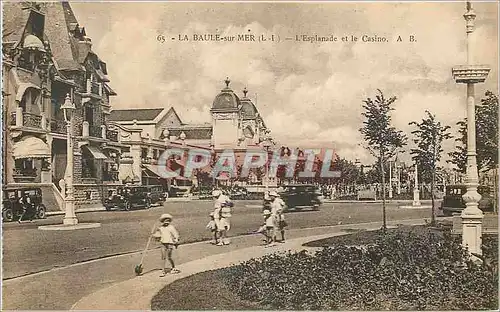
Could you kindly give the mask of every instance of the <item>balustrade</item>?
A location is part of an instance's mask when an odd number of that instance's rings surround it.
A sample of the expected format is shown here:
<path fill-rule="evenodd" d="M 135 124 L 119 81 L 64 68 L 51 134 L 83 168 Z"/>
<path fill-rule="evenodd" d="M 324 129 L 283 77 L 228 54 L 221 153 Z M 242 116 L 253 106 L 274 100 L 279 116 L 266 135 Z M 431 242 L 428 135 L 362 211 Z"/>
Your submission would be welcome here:
<path fill-rule="evenodd" d="M 35 168 L 14 168 L 14 175 L 22 176 L 27 177 L 36 177 L 37 173 Z"/>
<path fill-rule="evenodd" d="M 65 121 L 64 120 L 52 119 L 50 123 L 51 132 L 56 133 L 62 134 L 66 134 L 67 130 L 67 126 Z"/>
<path fill-rule="evenodd" d="M 27 127 L 38 128 L 42 128 L 42 116 L 33 114 L 31 113 L 23 112 L 23 126 Z"/>

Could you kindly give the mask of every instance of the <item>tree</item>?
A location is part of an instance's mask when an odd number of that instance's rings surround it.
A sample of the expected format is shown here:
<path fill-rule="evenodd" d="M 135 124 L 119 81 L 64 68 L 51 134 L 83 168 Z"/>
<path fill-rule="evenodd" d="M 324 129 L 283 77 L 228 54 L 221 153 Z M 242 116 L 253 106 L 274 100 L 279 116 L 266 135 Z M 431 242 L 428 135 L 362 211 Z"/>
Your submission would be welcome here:
<path fill-rule="evenodd" d="M 395 96 L 386 99 L 380 89 L 377 94 L 374 101 L 370 97 L 363 101 L 364 103 L 363 107 L 366 111 L 361 114 L 365 117 L 364 126 L 359 130 L 367 144 L 366 149 L 376 158 L 380 165 L 382 181 L 383 217 L 383 229 L 385 233 L 387 227 L 386 223 L 385 184 L 385 171 L 384 169 L 386 161 L 394 156 L 406 143 L 407 138 L 403 133 L 391 125 L 391 119 L 390 112 L 394 110 L 391 106 L 396 100 Z"/>
<path fill-rule="evenodd" d="M 431 224 L 435 224 L 435 207 L 434 188 L 436 177 L 437 164 L 439 163 L 443 150 L 442 145 L 442 141 L 452 138 L 451 134 L 449 132 L 450 126 L 442 126 L 435 116 L 428 111 L 426 111 L 427 117 L 423 119 L 420 123 L 414 122 L 410 122 L 409 125 L 414 125 L 418 128 L 411 132 L 414 136 L 413 142 L 414 142 L 417 148 L 412 148 L 410 153 L 414 162 L 418 165 L 423 182 L 430 182 L 431 188 L 432 213 L 431 220 Z"/>
<path fill-rule="evenodd" d="M 486 91 L 485 98 L 481 99 L 481 105 L 476 106 L 476 141 L 477 165 L 479 171 L 487 171 L 498 167 L 498 121 L 499 123 L 498 115 L 499 105 L 498 100 L 498 96 L 490 91 Z M 458 122 L 460 136 L 456 138 L 457 145 L 456 150 L 448 154 L 452 159 L 448 162 L 456 164 L 458 172 L 465 173 L 467 165 L 467 120 L 465 119 Z"/>
<path fill-rule="evenodd" d="M 351 184 L 357 182 L 357 181 L 359 177 L 360 171 L 353 162 L 348 160 L 344 158 L 336 158 L 332 165 L 333 169 L 333 170 L 340 171 L 340 180 L 344 184 Z"/>

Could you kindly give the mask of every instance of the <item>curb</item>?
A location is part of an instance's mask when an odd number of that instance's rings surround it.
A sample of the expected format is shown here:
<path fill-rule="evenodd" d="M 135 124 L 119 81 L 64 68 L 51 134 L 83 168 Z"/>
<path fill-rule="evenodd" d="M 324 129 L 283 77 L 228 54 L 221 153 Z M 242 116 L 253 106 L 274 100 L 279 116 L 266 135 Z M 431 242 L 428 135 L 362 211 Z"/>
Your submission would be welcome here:
<path fill-rule="evenodd" d="M 105 207 L 103 206 L 99 207 L 91 208 L 86 208 L 78 209 L 74 212 L 76 213 L 95 212 L 102 211 L 106 211 Z M 46 215 L 49 216 L 60 215 L 64 215 L 65 213 L 65 211 L 55 211 L 51 212 L 46 212 Z"/>

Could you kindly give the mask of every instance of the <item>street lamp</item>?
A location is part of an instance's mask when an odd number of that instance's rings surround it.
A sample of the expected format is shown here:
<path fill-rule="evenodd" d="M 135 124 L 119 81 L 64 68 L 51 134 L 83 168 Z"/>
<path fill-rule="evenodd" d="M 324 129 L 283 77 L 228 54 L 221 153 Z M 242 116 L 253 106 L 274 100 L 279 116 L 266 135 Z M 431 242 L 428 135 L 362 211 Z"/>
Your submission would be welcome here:
<path fill-rule="evenodd" d="M 267 135 L 264 137 L 264 141 L 262 143 L 262 147 L 265 149 L 266 153 L 265 174 L 265 188 L 267 192 L 269 186 L 268 165 L 269 149 L 271 145 L 271 143 L 268 136 Z"/>
<path fill-rule="evenodd" d="M 78 220 L 75 213 L 73 190 L 73 153 L 72 122 L 72 117 L 73 113 L 76 109 L 74 103 L 72 102 L 69 94 L 67 94 L 64 103 L 61 107 L 63 111 L 65 120 L 67 125 L 67 163 L 65 179 L 66 179 L 66 195 L 64 200 L 65 204 L 65 215 L 63 221 L 63 225 L 74 225 L 78 224 Z"/>
<path fill-rule="evenodd" d="M 467 154 L 466 180 L 467 192 L 462 196 L 466 204 L 466 208 L 462 212 L 461 216 L 462 220 L 462 245 L 468 248 L 471 253 L 481 254 L 481 239 L 483 215 L 482 211 L 478 207 L 478 203 L 482 197 L 477 191 L 477 187 L 479 183 L 476 155 L 476 130 L 474 85 L 485 81 L 490 70 L 488 66 L 474 64 L 473 41 L 476 14 L 473 9 L 470 1 L 467 1 L 466 12 L 463 16 L 466 22 L 467 50 L 467 65 L 459 66 L 452 69 L 452 73 L 454 78 L 457 83 L 463 83 L 467 85 Z"/>

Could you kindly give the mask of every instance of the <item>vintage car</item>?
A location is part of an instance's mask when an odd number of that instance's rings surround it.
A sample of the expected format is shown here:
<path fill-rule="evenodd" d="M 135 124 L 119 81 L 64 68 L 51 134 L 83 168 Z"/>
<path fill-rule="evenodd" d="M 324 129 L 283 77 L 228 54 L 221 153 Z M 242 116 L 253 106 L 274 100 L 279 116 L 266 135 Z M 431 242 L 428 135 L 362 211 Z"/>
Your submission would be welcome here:
<path fill-rule="evenodd" d="M 465 202 L 462 197 L 466 193 L 467 189 L 466 185 L 446 185 L 445 195 L 442 200 L 440 208 L 445 216 L 450 216 L 454 213 L 460 213 L 466 207 Z M 489 187 L 485 186 L 478 186 L 478 192 L 482 197 L 478 204 L 479 209 L 483 211 L 494 211 L 494 199 L 492 195 Z"/>
<path fill-rule="evenodd" d="M 127 211 L 139 207 L 143 207 L 147 209 L 154 203 L 154 199 L 150 190 L 148 186 L 132 186 L 130 185 L 128 186 L 119 187 L 115 190 L 110 190 L 108 194 L 108 198 L 104 200 L 104 205 L 107 211 L 116 208 Z"/>
<path fill-rule="evenodd" d="M 286 205 L 284 211 L 295 210 L 301 210 L 304 208 L 311 208 L 318 211 L 322 203 L 322 194 L 318 187 L 314 185 L 310 184 L 291 184 L 283 187 L 283 190 L 279 192 L 281 198 L 282 198 Z"/>
<path fill-rule="evenodd" d="M 14 220 L 19 221 L 21 215 L 23 220 L 36 218 L 38 219 L 42 219 L 46 218 L 46 208 L 42 202 L 42 192 L 40 188 L 24 187 L 12 187 L 8 188 L 3 188 L 2 213 L 3 220 L 9 222 Z M 22 198 L 26 193 L 29 197 L 32 206 L 28 208 L 22 204 Z"/>

